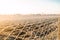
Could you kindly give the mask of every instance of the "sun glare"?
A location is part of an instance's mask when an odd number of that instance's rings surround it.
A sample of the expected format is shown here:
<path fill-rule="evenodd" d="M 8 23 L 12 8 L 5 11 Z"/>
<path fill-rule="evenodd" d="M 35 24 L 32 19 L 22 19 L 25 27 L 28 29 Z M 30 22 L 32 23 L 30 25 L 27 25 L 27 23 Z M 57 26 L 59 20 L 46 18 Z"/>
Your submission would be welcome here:
<path fill-rule="evenodd" d="M 60 12 L 60 8 L 59 4 L 49 1 L 46 1 L 42 0 L 44 1 L 40 0 L 0 0 L 0 14 L 18 14 L 16 13 L 23 14 L 29 14 L 34 13 L 32 14 L 36 13 L 34 14 L 41 13 L 48 13 L 46 14 L 51 13 L 59 13 Z"/>

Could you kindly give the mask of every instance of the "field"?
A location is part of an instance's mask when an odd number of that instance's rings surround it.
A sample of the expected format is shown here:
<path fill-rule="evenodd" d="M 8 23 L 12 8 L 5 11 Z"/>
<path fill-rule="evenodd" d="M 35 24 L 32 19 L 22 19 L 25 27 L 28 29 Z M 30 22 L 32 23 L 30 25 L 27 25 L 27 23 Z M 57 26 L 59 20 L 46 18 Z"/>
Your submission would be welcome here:
<path fill-rule="evenodd" d="M 59 40 L 60 35 L 59 31 L 60 33 L 59 27 L 60 29 L 59 25 L 60 27 L 60 17 L 58 16 L 35 16 L 37 15 L 33 16 L 29 15 L 30 16 L 21 16 L 17 15 L 19 16 L 1 16 L 0 19 L 0 40 Z"/>

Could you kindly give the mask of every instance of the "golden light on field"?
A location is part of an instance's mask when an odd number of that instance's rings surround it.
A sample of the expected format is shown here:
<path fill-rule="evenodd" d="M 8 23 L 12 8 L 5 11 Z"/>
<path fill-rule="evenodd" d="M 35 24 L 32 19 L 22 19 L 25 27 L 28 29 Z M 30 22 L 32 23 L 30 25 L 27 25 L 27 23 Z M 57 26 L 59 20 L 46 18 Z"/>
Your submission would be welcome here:
<path fill-rule="evenodd" d="M 60 40 L 60 13 L 59 15 L 60 11 L 60 0 L 0 0 L 0 40 Z M 26 14 L 30 14 L 29 15 L 25 15 Z M 20 15 L 23 14 L 24 14 L 24 15 Z"/>

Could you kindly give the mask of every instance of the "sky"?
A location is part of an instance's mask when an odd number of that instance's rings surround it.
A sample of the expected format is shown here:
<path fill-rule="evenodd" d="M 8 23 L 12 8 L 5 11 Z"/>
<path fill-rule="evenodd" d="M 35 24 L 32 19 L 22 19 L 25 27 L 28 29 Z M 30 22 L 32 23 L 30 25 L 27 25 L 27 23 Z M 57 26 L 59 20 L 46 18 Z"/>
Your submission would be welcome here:
<path fill-rule="evenodd" d="M 38 13 L 43 14 L 41 13 L 46 14 L 53 14 L 60 13 L 60 0 L 0 0 L 0 14 L 38 14 L 36 13 L 40 14 Z"/>

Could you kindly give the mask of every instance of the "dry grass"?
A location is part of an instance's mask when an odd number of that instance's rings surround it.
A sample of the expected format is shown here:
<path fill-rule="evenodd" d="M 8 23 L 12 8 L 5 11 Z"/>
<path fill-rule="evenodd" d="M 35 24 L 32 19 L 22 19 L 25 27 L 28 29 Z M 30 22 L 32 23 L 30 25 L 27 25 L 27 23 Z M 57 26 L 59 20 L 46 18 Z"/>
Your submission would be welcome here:
<path fill-rule="evenodd" d="M 5 20 L 0 22 L 0 40 L 59 40 L 60 34 L 60 28 L 59 30 L 60 26 L 60 18 L 56 16 L 51 17 L 53 16 L 43 16 L 35 17 L 37 16 L 33 17 L 27 17 L 17 18 L 19 19 L 15 18 L 12 18 L 12 20 Z"/>

